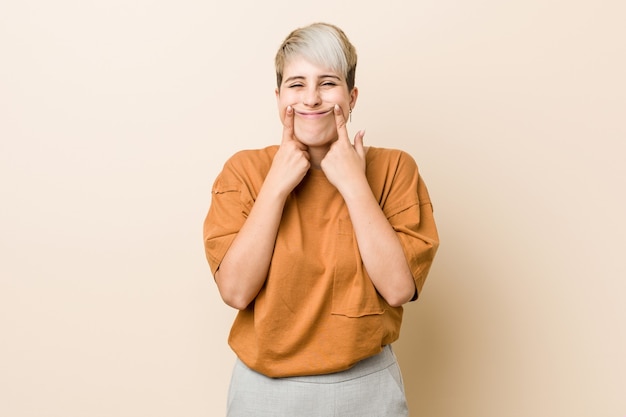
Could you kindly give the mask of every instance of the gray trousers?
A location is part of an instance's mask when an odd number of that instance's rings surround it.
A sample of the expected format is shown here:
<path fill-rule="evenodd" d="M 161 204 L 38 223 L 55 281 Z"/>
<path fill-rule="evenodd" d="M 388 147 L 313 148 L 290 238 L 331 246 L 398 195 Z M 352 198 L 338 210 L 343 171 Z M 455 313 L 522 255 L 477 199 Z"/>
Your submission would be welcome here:
<path fill-rule="evenodd" d="M 386 346 L 380 354 L 362 361 L 347 371 L 324 375 L 281 378 L 269 378 L 250 369 L 237 359 L 233 372 L 228 397 L 227 417 L 407 417 L 408 412 L 402 379 L 396 358 L 390 346 Z"/>

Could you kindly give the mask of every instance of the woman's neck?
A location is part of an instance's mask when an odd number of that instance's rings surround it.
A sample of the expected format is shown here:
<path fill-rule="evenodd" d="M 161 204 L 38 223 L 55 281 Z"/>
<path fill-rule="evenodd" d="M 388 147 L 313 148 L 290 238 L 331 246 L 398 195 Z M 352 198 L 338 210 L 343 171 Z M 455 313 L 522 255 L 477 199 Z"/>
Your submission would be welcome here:
<path fill-rule="evenodd" d="M 312 168 L 316 169 L 320 169 L 321 165 L 321 161 L 323 160 L 330 148 L 330 146 L 324 146 L 322 147 L 309 147 L 308 150 L 310 158 L 310 163 Z"/>

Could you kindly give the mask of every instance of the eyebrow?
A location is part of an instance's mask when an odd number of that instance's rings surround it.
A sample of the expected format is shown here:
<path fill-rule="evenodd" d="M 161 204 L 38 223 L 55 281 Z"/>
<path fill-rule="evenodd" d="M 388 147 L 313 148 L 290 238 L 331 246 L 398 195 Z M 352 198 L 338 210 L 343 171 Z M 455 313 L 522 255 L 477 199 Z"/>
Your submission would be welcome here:
<path fill-rule="evenodd" d="M 283 81 L 285 83 L 297 80 L 304 80 L 307 78 L 306 77 L 298 75 L 297 76 L 293 76 L 288 78 Z M 341 77 L 331 74 L 326 74 L 318 77 L 318 79 L 331 78 L 341 81 Z"/>

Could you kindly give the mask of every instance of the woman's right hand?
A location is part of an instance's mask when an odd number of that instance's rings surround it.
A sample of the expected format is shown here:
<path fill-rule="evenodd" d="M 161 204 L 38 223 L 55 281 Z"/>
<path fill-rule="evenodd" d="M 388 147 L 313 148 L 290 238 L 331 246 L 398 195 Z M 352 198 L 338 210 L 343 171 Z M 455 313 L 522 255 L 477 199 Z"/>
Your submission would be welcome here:
<path fill-rule="evenodd" d="M 246 220 L 225 255 L 219 268 L 215 274 L 215 279 L 224 302 L 228 305 L 241 310 L 246 308 L 255 298 L 265 282 L 273 254 L 276 237 L 287 196 L 300 182 L 310 167 L 309 156 L 306 146 L 296 139 L 294 133 L 294 113 L 292 107 L 287 107 L 285 116 L 282 141 L 259 193 Z"/>
<path fill-rule="evenodd" d="M 281 144 L 273 160 L 272 165 L 265 181 L 265 185 L 269 185 L 282 196 L 285 197 L 301 182 L 310 167 L 310 157 L 307 146 L 298 141 L 294 132 L 294 112 L 292 106 L 287 106 L 283 123 L 283 132 Z"/>

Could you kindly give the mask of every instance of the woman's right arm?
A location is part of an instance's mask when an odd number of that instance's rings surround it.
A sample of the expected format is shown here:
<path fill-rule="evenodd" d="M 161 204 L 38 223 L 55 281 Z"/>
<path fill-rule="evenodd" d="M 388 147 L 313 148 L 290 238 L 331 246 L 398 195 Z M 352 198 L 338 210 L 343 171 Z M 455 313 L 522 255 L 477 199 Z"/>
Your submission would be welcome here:
<path fill-rule="evenodd" d="M 266 180 L 245 222 L 226 253 L 215 274 L 215 280 L 224 303 L 234 308 L 245 309 L 256 296 L 263 285 L 267 274 L 274 247 L 275 240 L 284 204 L 284 198 L 271 191 Z"/>
<path fill-rule="evenodd" d="M 215 280 L 222 298 L 227 305 L 240 310 L 246 308 L 254 299 L 264 284 L 269 268 L 285 202 L 289 194 L 300 182 L 310 167 L 309 156 L 305 146 L 296 140 L 293 134 L 293 109 L 287 108 L 281 144 L 274 158 L 270 169 L 245 222 L 237 234 L 215 273 Z"/>

